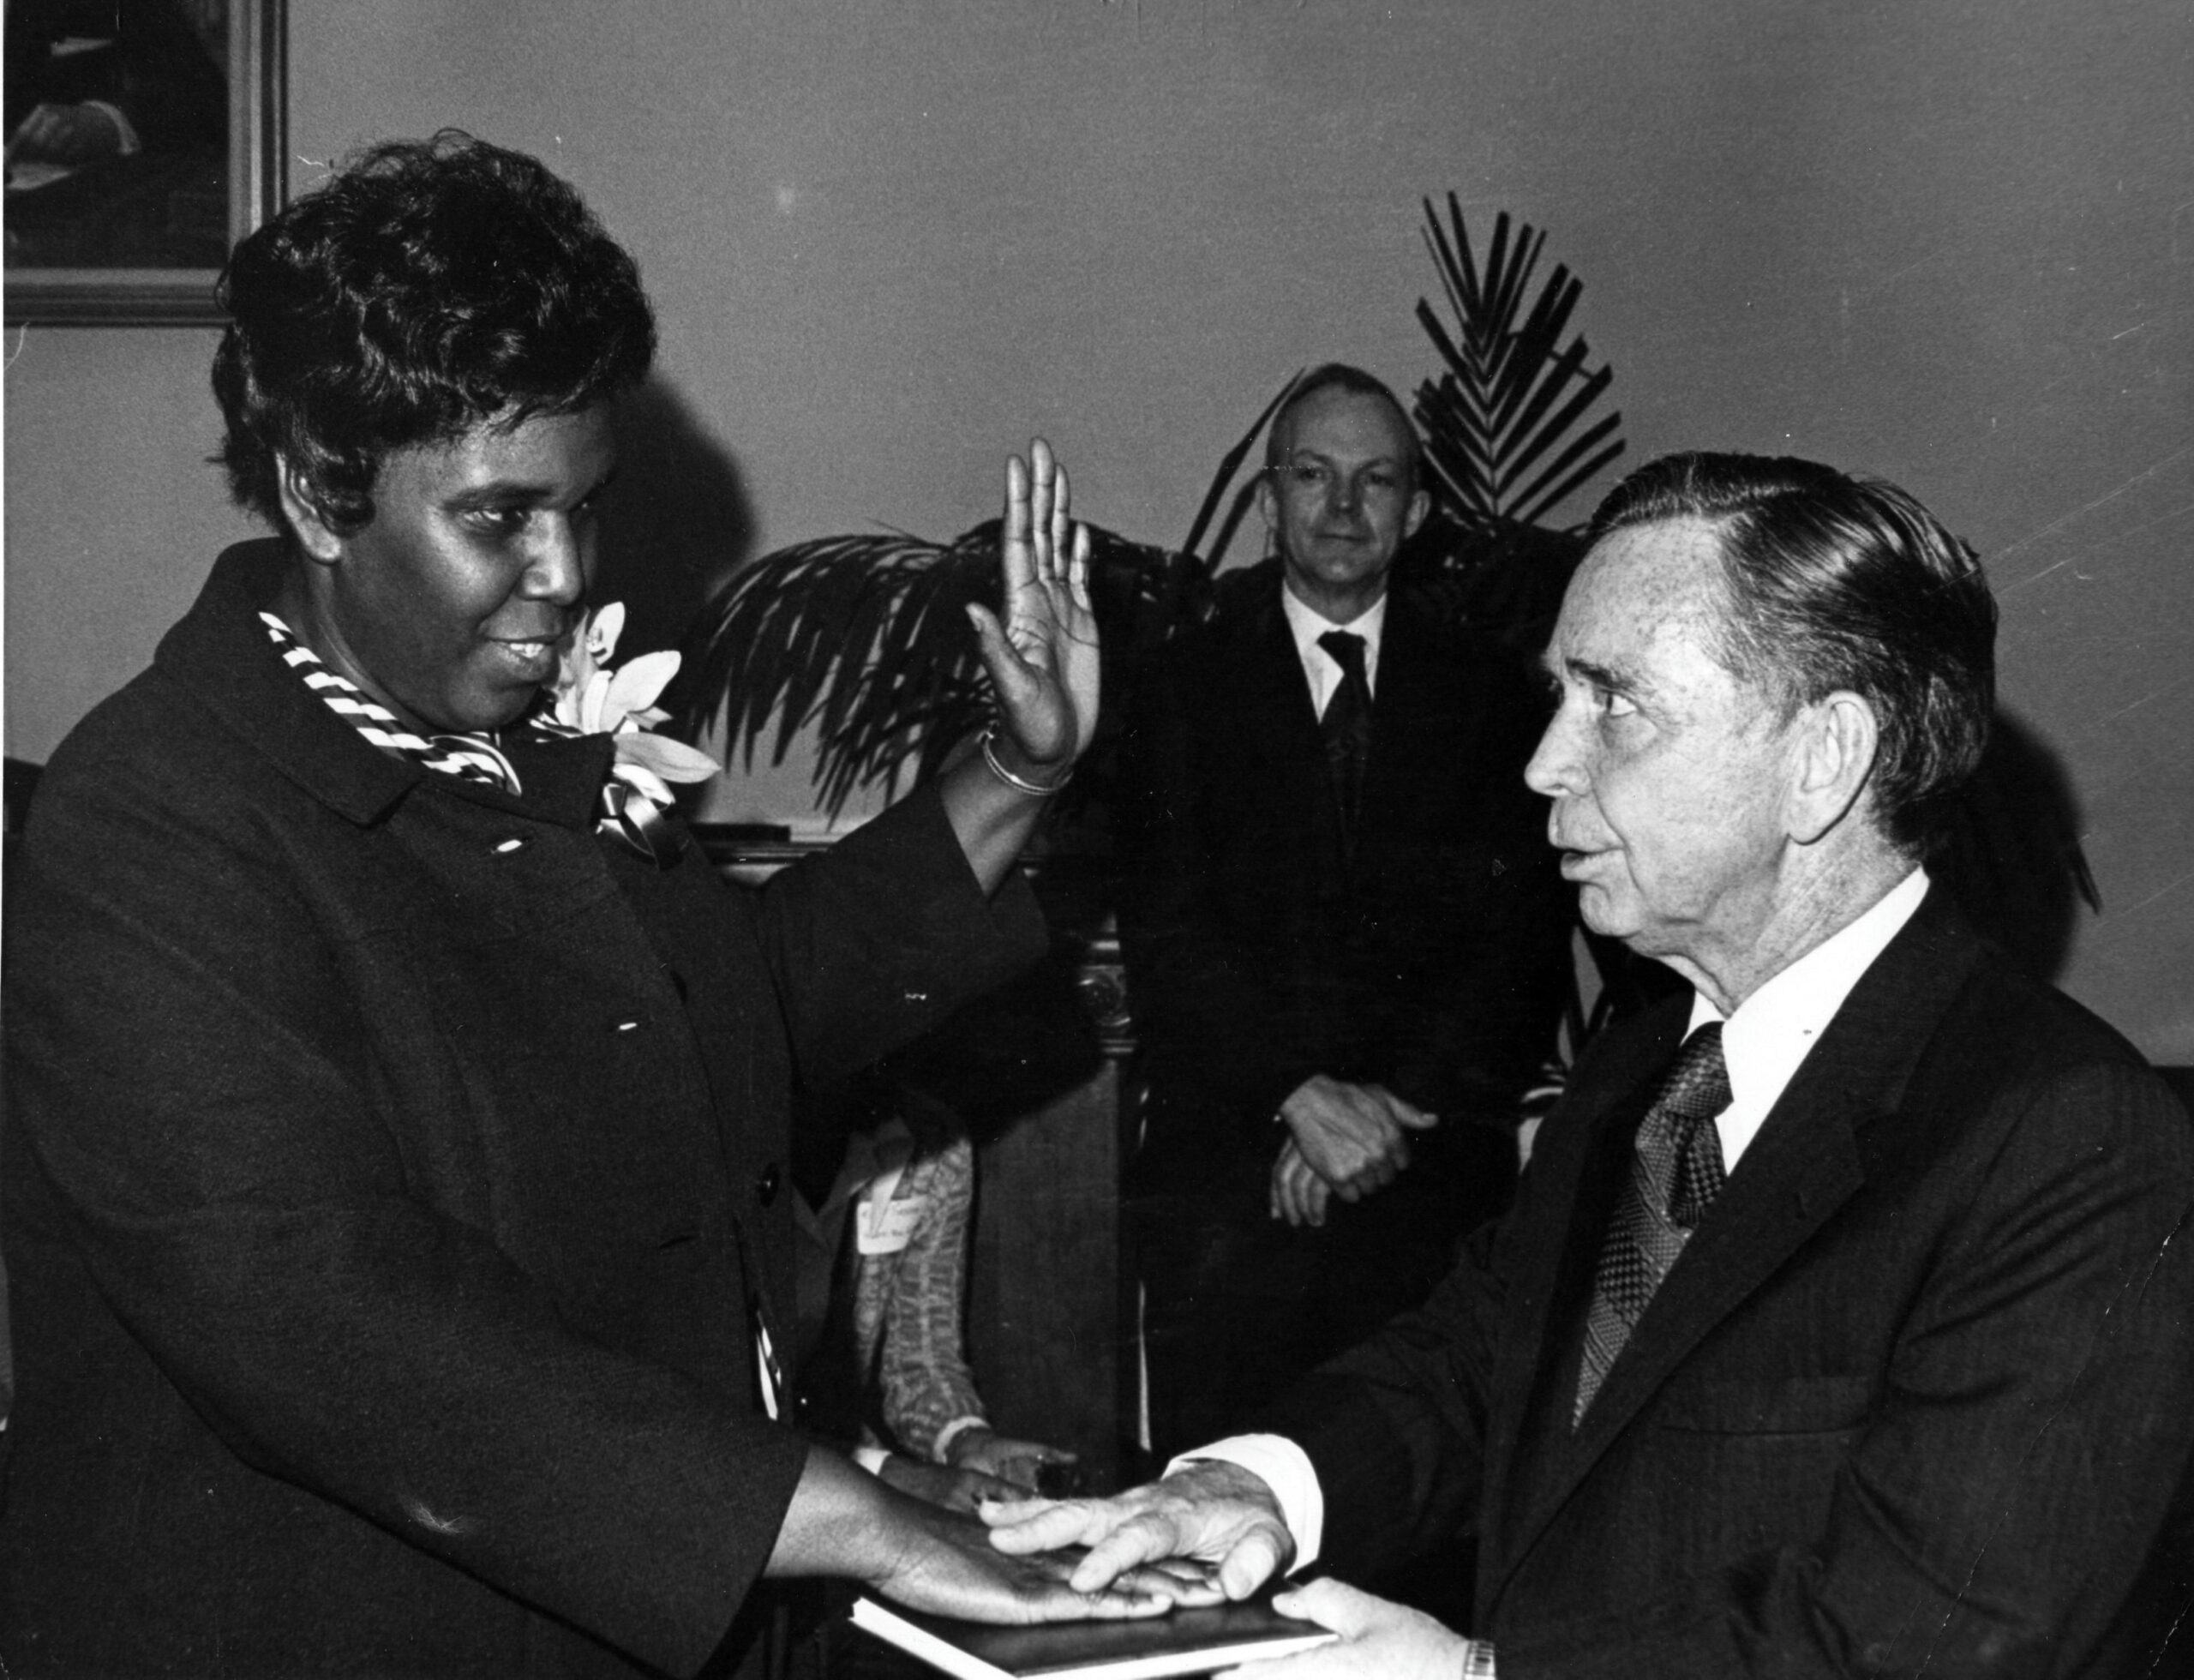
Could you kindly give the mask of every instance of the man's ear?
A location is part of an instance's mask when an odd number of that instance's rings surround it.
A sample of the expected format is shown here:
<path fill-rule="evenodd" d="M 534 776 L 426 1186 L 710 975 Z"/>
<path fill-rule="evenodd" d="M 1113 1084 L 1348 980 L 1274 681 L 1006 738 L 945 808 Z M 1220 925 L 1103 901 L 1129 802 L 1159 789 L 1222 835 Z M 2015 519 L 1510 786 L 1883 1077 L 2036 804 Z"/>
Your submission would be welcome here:
<path fill-rule="evenodd" d="M 288 457 L 278 452 L 276 458 L 278 489 L 281 509 L 301 548 L 309 558 L 321 564 L 332 564 L 342 556 L 344 539 L 324 519 L 312 483 Z"/>
<path fill-rule="evenodd" d="M 1276 494 L 1274 486 L 1274 468 L 1268 465 L 1259 473 L 1256 482 L 1255 500 L 1259 514 L 1270 533 L 1276 537 L 1280 526 Z"/>
<path fill-rule="evenodd" d="M 1404 525 L 1402 537 L 1404 541 L 1415 535 L 1429 513 L 1432 498 L 1428 491 L 1420 488 L 1412 493 Z"/>
<path fill-rule="evenodd" d="M 1879 724 L 1873 705 L 1860 694 L 1839 690 L 1803 708 L 1793 723 L 1796 759 L 1788 805 L 1789 828 L 1793 838 L 1801 844 L 1812 844 L 1836 828 L 1853 808 L 1871 777 L 1879 743 Z"/>

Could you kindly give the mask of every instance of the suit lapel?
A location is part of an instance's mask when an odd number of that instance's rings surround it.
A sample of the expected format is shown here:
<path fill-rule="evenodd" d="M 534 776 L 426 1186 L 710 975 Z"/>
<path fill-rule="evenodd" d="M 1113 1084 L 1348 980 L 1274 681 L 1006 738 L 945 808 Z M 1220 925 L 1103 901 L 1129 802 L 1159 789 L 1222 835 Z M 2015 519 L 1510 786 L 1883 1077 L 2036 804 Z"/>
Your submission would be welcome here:
<path fill-rule="evenodd" d="M 1577 1431 L 1568 1425 L 1573 1394 L 1551 1377 L 1574 1366 L 1565 1337 L 1574 1327 L 1555 1287 L 1538 1297 L 1528 1413 L 1519 1427 L 1535 1449 L 1508 1497 L 1516 1521 L 1496 1569 L 1504 1581 L 1569 1497 L 1705 1336 L 1781 1268 L 1866 1183 L 1870 1159 L 1898 1142 L 1897 1112 L 1912 1070 L 1971 967 L 1976 946 L 1938 887 L 1858 983 L 1768 1115 L 1724 1190 L 1651 1302 Z M 1580 1184 L 1625 1172 L 1645 1091 L 1634 1089 L 1629 1101 L 1599 1116 Z M 1604 1233 L 1608 1198 L 1579 1196 L 1561 1254 L 1541 1257 L 1550 1276 L 1592 1263 Z M 1675 1044 L 1640 1078 L 1649 1087 Z"/>
<path fill-rule="evenodd" d="M 1484 1563 L 1520 1556 L 1534 1491 L 1545 1485 L 1540 1462 L 1559 1441 L 1550 1421 L 1559 1415 L 1564 1436 L 1568 1421 L 1550 1392 L 1573 1363 L 1571 1304 L 1588 1287 L 1601 1235 L 1629 1161 L 1632 1139 L 1653 1080 L 1676 1052 L 1689 1008 L 1688 994 L 1658 1007 L 1604 1043 L 1580 1068 L 1570 1089 L 1541 1131 L 1524 1186 L 1533 1205 L 1566 1211 L 1554 1239 L 1525 1244 L 1505 1300 L 1493 1411 L 1489 1424 L 1485 1511 L 1505 1543 L 1488 1548 Z"/>
<path fill-rule="evenodd" d="M 1395 801 L 1409 799 L 1413 778 L 1424 763 L 1428 743 L 1436 739 L 1448 747 L 1473 751 L 1478 743 L 1466 735 L 1460 743 L 1453 729 L 1440 730 L 1443 673 L 1437 669 L 1437 653 L 1425 625 L 1390 590 L 1371 712 L 1370 743 L 1358 819 L 1358 833 L 1392 827 L 1386 815 Z"/>
<path fill-rule="evenodd" d="M 1323 741 L 1300 655 L 1275 588 L 1267 595 L 1241 640 L 1238 679 L 1232 687 L 1250 702 L 1241 713 L 1251 729 L 1253 744 L 1268 768 L 1262 783 L 1274 791 L 1275 809 L 1316 814 L 1310 825 L 1317 867 L 1327 873 L 1340 868 L 1343 854 L 1340 816 L 1328 774 Z"/>

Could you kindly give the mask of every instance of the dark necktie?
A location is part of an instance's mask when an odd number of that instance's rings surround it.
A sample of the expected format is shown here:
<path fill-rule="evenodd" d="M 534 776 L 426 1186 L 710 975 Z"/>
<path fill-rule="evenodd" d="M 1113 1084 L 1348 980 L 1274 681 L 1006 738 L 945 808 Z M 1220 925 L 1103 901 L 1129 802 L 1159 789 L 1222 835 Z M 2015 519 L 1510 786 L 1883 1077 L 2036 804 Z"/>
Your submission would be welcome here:
<path fill-rule="evenodd" d="M 1353 837 L 1370 744 L 1371 695 L 1366 674 L 1364 638 L 1349 632 L 1330 631 L 1320 635 L 1319 645 L 1342 669 L 1342 679 L 1328 700 L 1321 722 L 1330 780 L 1346 837 Z"/>
<path fill-rule="evenodd" d="M 1580 1421 L 1616 1357 L 1725 1179 L 1720 1142 L 1713 1119 L 1732 1101 L 1717 1021 L 1703 1025 L 1686 1041 L 1663 1079 L 1637 1132 L 1632 1168 L 1603 1242 L 1588 1317 L 1573 1425 Z"/>

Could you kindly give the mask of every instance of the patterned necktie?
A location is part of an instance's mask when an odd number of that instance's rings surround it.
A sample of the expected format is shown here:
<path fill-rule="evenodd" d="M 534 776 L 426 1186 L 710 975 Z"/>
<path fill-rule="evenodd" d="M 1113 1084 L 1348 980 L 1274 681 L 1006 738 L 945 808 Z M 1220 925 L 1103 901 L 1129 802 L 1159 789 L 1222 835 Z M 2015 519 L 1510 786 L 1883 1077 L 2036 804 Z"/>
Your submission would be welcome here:
<path fill-rule="evenodd" d="M 273 613 L 261 611 L 260 617 L 284 661 L 329 708 L 375 747 L 412 760 L 431 771 L 502 789 L 514 796 L 521 792 L 519 776 L 490 736 L 463 735 L 423 736 L 405 728 L 393 714 L 368 697 L 356 685 L 327 669 L 311 650 L 297 640 L 285 621 Z"/>
<path fill-rule="evenodd" d="M 1330 631 L 1321 634 L 1318 644 L 1342 669 L 1342 680 L 1328 699 L 1320 722 L 1331 783 L 1342 820 L 1344 834 L 1352 839 L 1370 746 L 1371 696 L 1366 673 L 1364 638 L 1349 632 Z"/>
<path fill-rule="evenodd" d="M 1573 1426 L 1582 1418 L 1657 1287 L 1675 1264 L 1687 1240 L 1723 1186 L 1725 1173 L 1715 1119 L 1733 1100 L 1722 1047 L 1721 1023 L 1705 1023 L 1686 1041 L 1664 1077 L 1636 1134 L 1633 1167 L 1603 1242 L 1588 1317 Z"/>

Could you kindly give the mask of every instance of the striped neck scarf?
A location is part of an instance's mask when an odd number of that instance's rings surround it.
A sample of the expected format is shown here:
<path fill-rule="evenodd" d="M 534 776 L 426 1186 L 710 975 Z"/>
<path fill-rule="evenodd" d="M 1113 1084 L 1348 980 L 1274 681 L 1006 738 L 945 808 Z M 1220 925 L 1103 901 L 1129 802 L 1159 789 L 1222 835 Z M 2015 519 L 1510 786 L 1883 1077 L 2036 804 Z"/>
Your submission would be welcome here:
<path fill-rule="evenodd" d="M 416 762 L 427 770 L 500 789 L 515 797 L 523 791 L 520 778 L 492 734 L 441 734 L 425 737 L 405 728 L 393 715 L 345 678 L 328 669 L 277 615 L 262 610 L 259 616 L 283 660 L 337 716 L 378 750 Z M 597 828 L 662 867 L 669 867 L 684 850 L 686 834 L 669 821 L 669 813 L 614 766 L 599 800 Z M 525 727 L 545 735 L 578 739 L 584 733 L 538 710 L 525 720 Z"/>
<path fill-rule="evenodd" d="M 417 763 L 429 771 L 499 788 L 514 796 L 523 791 L 518 772 L 499 749 L 495 735 L 488 734 L 447 734 L 423 736 L 408 729 L 386 708 L 371 699 L 352 682 L 327 669 L 277 615 L 262 610 L 259 616 L 283 660 L 330 709 L 376 748 Z"/>

